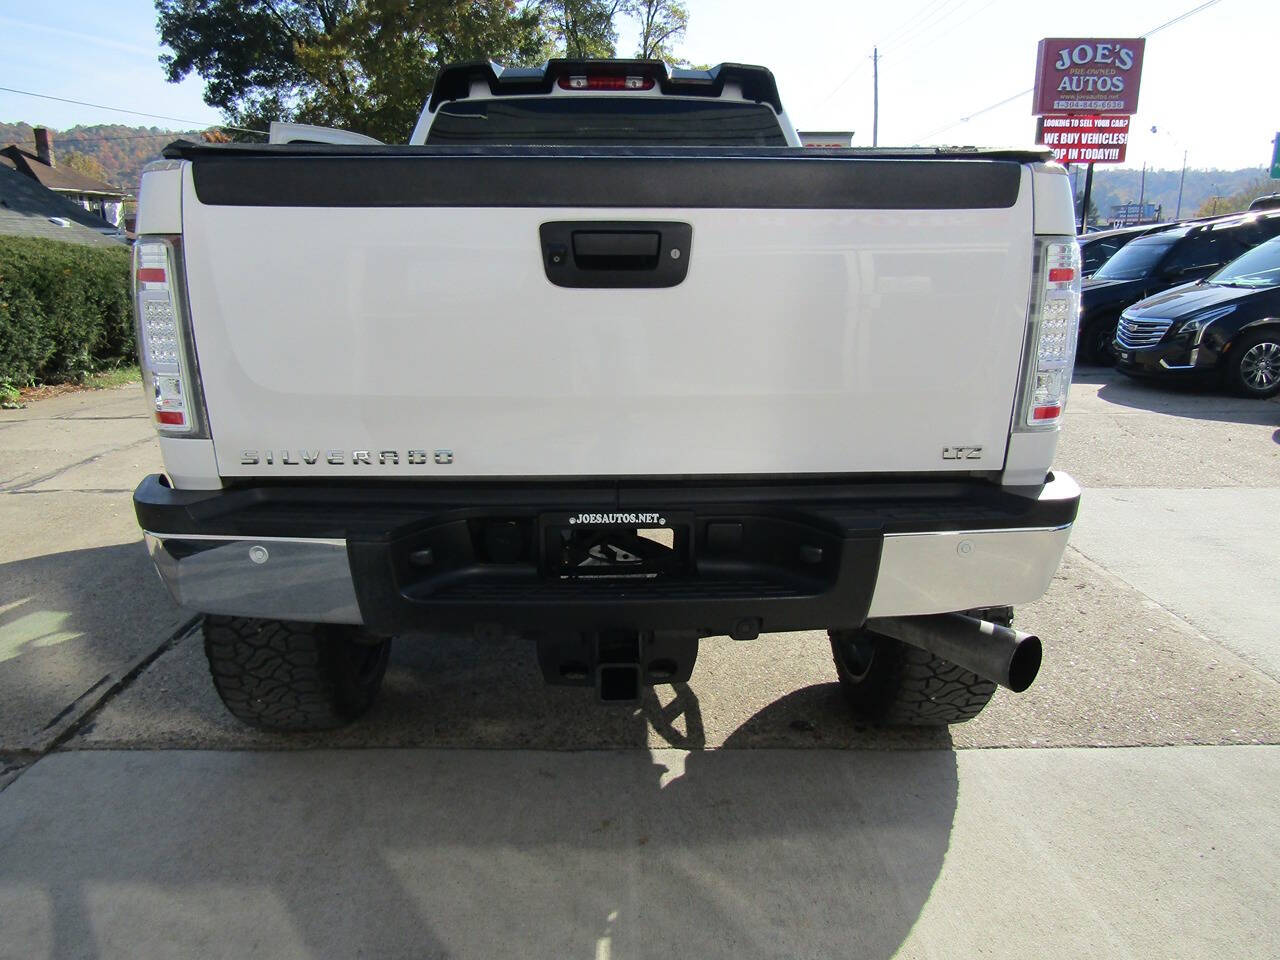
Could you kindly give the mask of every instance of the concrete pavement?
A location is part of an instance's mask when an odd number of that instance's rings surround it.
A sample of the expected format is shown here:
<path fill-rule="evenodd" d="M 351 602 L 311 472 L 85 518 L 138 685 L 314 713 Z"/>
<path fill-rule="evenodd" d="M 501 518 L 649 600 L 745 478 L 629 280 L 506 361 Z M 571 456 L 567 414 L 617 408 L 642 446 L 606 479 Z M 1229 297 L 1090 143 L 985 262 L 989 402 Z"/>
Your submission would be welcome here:
<path fill-rule="evenodd" d="M 1224 645 L 1274 678 L 1280 680 L 1280 620 L 1277 616 L 1277 598 L 1280 593 L 1280 488 L 1144 489 L 1092 488 L 1071 542 L 1074 548 L 1198 629 L 1214 636 Z"/>
<path fill-rule="evenodd" d="M 5 790 L 0 810 L 0 958 L 416 958 L 861 958 L 1256 958 L 1280 955 L 1274 908 L 1280 869 L 1280 747 L 1093 750 L 919 751 L 646 751 L 563 753 L 526 751 L 78 752 L 49 756 Z"/>
<path fill-rule="evenodd" d="M 172 605 L 141 548 L 129 496 L 140 475 L 160 469 L 160 459 L 138 385 L 122 389 L 69 394 L 32 404 L 27 410 L 0 410 L 0 772 L 48 748 L 149 656 L 190 616 Z"/>
<path fill-rule="evenodd" d="M 1280 480 L 1280 405 L 1132 384 L 1109 372 L 1084 371 L 1074 387 L 1058 465 L 1083 481 L 1087 494 L 1073 544 L 1046 598 L 1019 611 L 1019 623 L 1047 638 L 1042 678 L 1020 697 L 1002 691 L 979 719 L 947 731 L 874 730 L 854 723 L 842 707 L 822 636 L 786 633 L 745 644 L 708 640 L 689 685 L 658 690 L 635 709 L 602 708 L 577 691 L 542 687 L 527 642 L 440 635 L 399 640 L 382 701 L 363 722 L 320 737 L 265 736 L 235 724 L 213 696 L 199 643 L 150 570 L 128 500 L 138 476 L 160 467 L 136 388 L 59 398 L 0 415 L 0 957 L 467 956 L 1250 957 L 1276 955 L 1278 747 L 1231 744 L 1280 744 L 1280 687 L 1269 659 L 1276 646 L 1242 614 L 1280 622 L 1272 522 Z"/>
<path fill-rule="evenodd" d="M 1190 488 L 1234 487 L 1255 488 L 1280 487 L 1280 400 L 1262 401 L 1246 399 L 1199 387 L 1135 381 L 1111 369 L 1086 367 L 1075 370 L 1056 463 L 1085 487 Z"/>

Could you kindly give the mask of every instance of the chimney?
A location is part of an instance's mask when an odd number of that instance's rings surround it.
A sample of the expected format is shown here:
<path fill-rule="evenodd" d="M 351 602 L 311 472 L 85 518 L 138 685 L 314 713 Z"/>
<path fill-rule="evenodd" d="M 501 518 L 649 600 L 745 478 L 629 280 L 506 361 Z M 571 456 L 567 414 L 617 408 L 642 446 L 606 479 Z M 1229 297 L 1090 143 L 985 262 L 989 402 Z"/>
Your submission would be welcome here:
<path fill-rule="evenodd" d="M 52 167 L 56 166 L 53 156 L 51 147 L 52 139 L 47 128 L 39 127 L 35 127 L 33 132 L 36 143 L 38 157 L 40 161 Z"/>

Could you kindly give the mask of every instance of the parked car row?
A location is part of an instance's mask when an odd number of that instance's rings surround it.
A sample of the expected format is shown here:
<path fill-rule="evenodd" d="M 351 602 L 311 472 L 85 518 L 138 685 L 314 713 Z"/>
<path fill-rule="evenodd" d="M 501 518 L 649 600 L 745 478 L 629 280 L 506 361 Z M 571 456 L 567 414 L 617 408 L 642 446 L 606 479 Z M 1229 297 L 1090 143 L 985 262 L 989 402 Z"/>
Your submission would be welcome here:
<path fill-rule="evenodd" d="M 1084 283 L 1081 310 L 1077 356 L 1082 362 L 1111 363 L 1116 359 L 1118 327 L 1122 315 L 1141 302 L 1172 289 L 1202 281 L 1260 245 L 1280 235 L 1280 212 L 1258 212 L 1145 229 L 1122 244 Z"/>
<path fill-rule="evenodd" d="M 1122 310 L 1114 342 L 1117 369 L 1133 375 L 1219 380 L 1245 396 L 1264 398 L 1280 393 L 1280 237 L 1275 237 L 1247 252 L 1208 277 L 1172 289 Z"/>

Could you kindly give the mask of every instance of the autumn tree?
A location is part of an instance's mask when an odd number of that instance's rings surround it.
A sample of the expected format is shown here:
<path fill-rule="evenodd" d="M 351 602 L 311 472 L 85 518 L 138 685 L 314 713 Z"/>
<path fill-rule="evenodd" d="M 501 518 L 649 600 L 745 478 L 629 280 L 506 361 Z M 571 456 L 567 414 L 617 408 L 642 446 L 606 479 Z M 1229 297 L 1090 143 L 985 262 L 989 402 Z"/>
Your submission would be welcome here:
<path fill-rule="evenodd" d="M 97 158 L 78 151 L 68 151 L 58 160 L 61 165 L 85 176 L 110 184 L 111 178 L 103 165 Z"/>
<path fill-rule="evenodd" d="M 223 111 L 229 125 L 265 131 L 271 120 L 289 120 L 345 128 L 393 142 L 406 140 L 442 66 L 459 60 L 492 59 L 508 65 L 535 64 L 555 55 L 581 59 L 616 55 L 619 17 L 635 17 L 640 27 L 640 56 L 675 60 L 672 47 L 686 29 L 688 14 L 683 0 L 156 0 L 160 38 L 168 50 L 160 59 L 170 82 L 178 82 L 194 72 L 205 80 L 204 102 Z"/>
<path fill-rule="evenodd" d="M 170 82 L 177 82 L 194 72 L 205 80 L 204 102 L 224 111 L 230 124 L 264 130 L 273 118 L 341 127 L 393 142 L 406 140 L 441 66 L 460 60 L 494 58 L 510 64 L 533 63 L 543 58 L 548 40 L 539 5 L 508 0 L 156 0 L 160 38 L 169 49 L 160 59 Z"/>
<path fill-rule="evenodd" d="M 1247 210 L 1251 202 L 1260 197 L 1269 195 L 1277 192 L 1275 182 L 1264 176 L 1258 178 L 1233 194 L 1225 197 L 1217 194 L 1215 186 L 1214 194 L 1205 201 L 1196 212 L 1195 216 L 1200 217 L 1220 215 Z"/>

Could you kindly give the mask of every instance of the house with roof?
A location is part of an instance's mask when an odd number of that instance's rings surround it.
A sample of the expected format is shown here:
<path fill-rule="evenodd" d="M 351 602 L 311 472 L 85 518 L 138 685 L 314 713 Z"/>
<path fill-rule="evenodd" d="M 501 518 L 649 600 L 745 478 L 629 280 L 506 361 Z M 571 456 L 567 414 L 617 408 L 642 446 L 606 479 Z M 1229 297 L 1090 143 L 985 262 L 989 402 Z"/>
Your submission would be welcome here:
<path fill-rule="evenodd" d="M 37 181 L 4 164 L 0 164 L 0 236 L 37 237 L 94 246 L 113 246 L 121 243 L 117 230 L 99 216 L 86 210 L 79 204 L 44 187 Z"/>
<path fill-rule="evenodd" d="M 36 142 L 36 153 L 31 152 L 15 144 L 0 148 L 0 168 L 6 167 L 34 181 L 50 191 L 96 215 L 112 227 L 120 227 L 122 206 L 129 194 L 109 184 L 67 168 L 56 165 L 50 132 L 46 128 L 38 127 L 33 130 Z"/>

